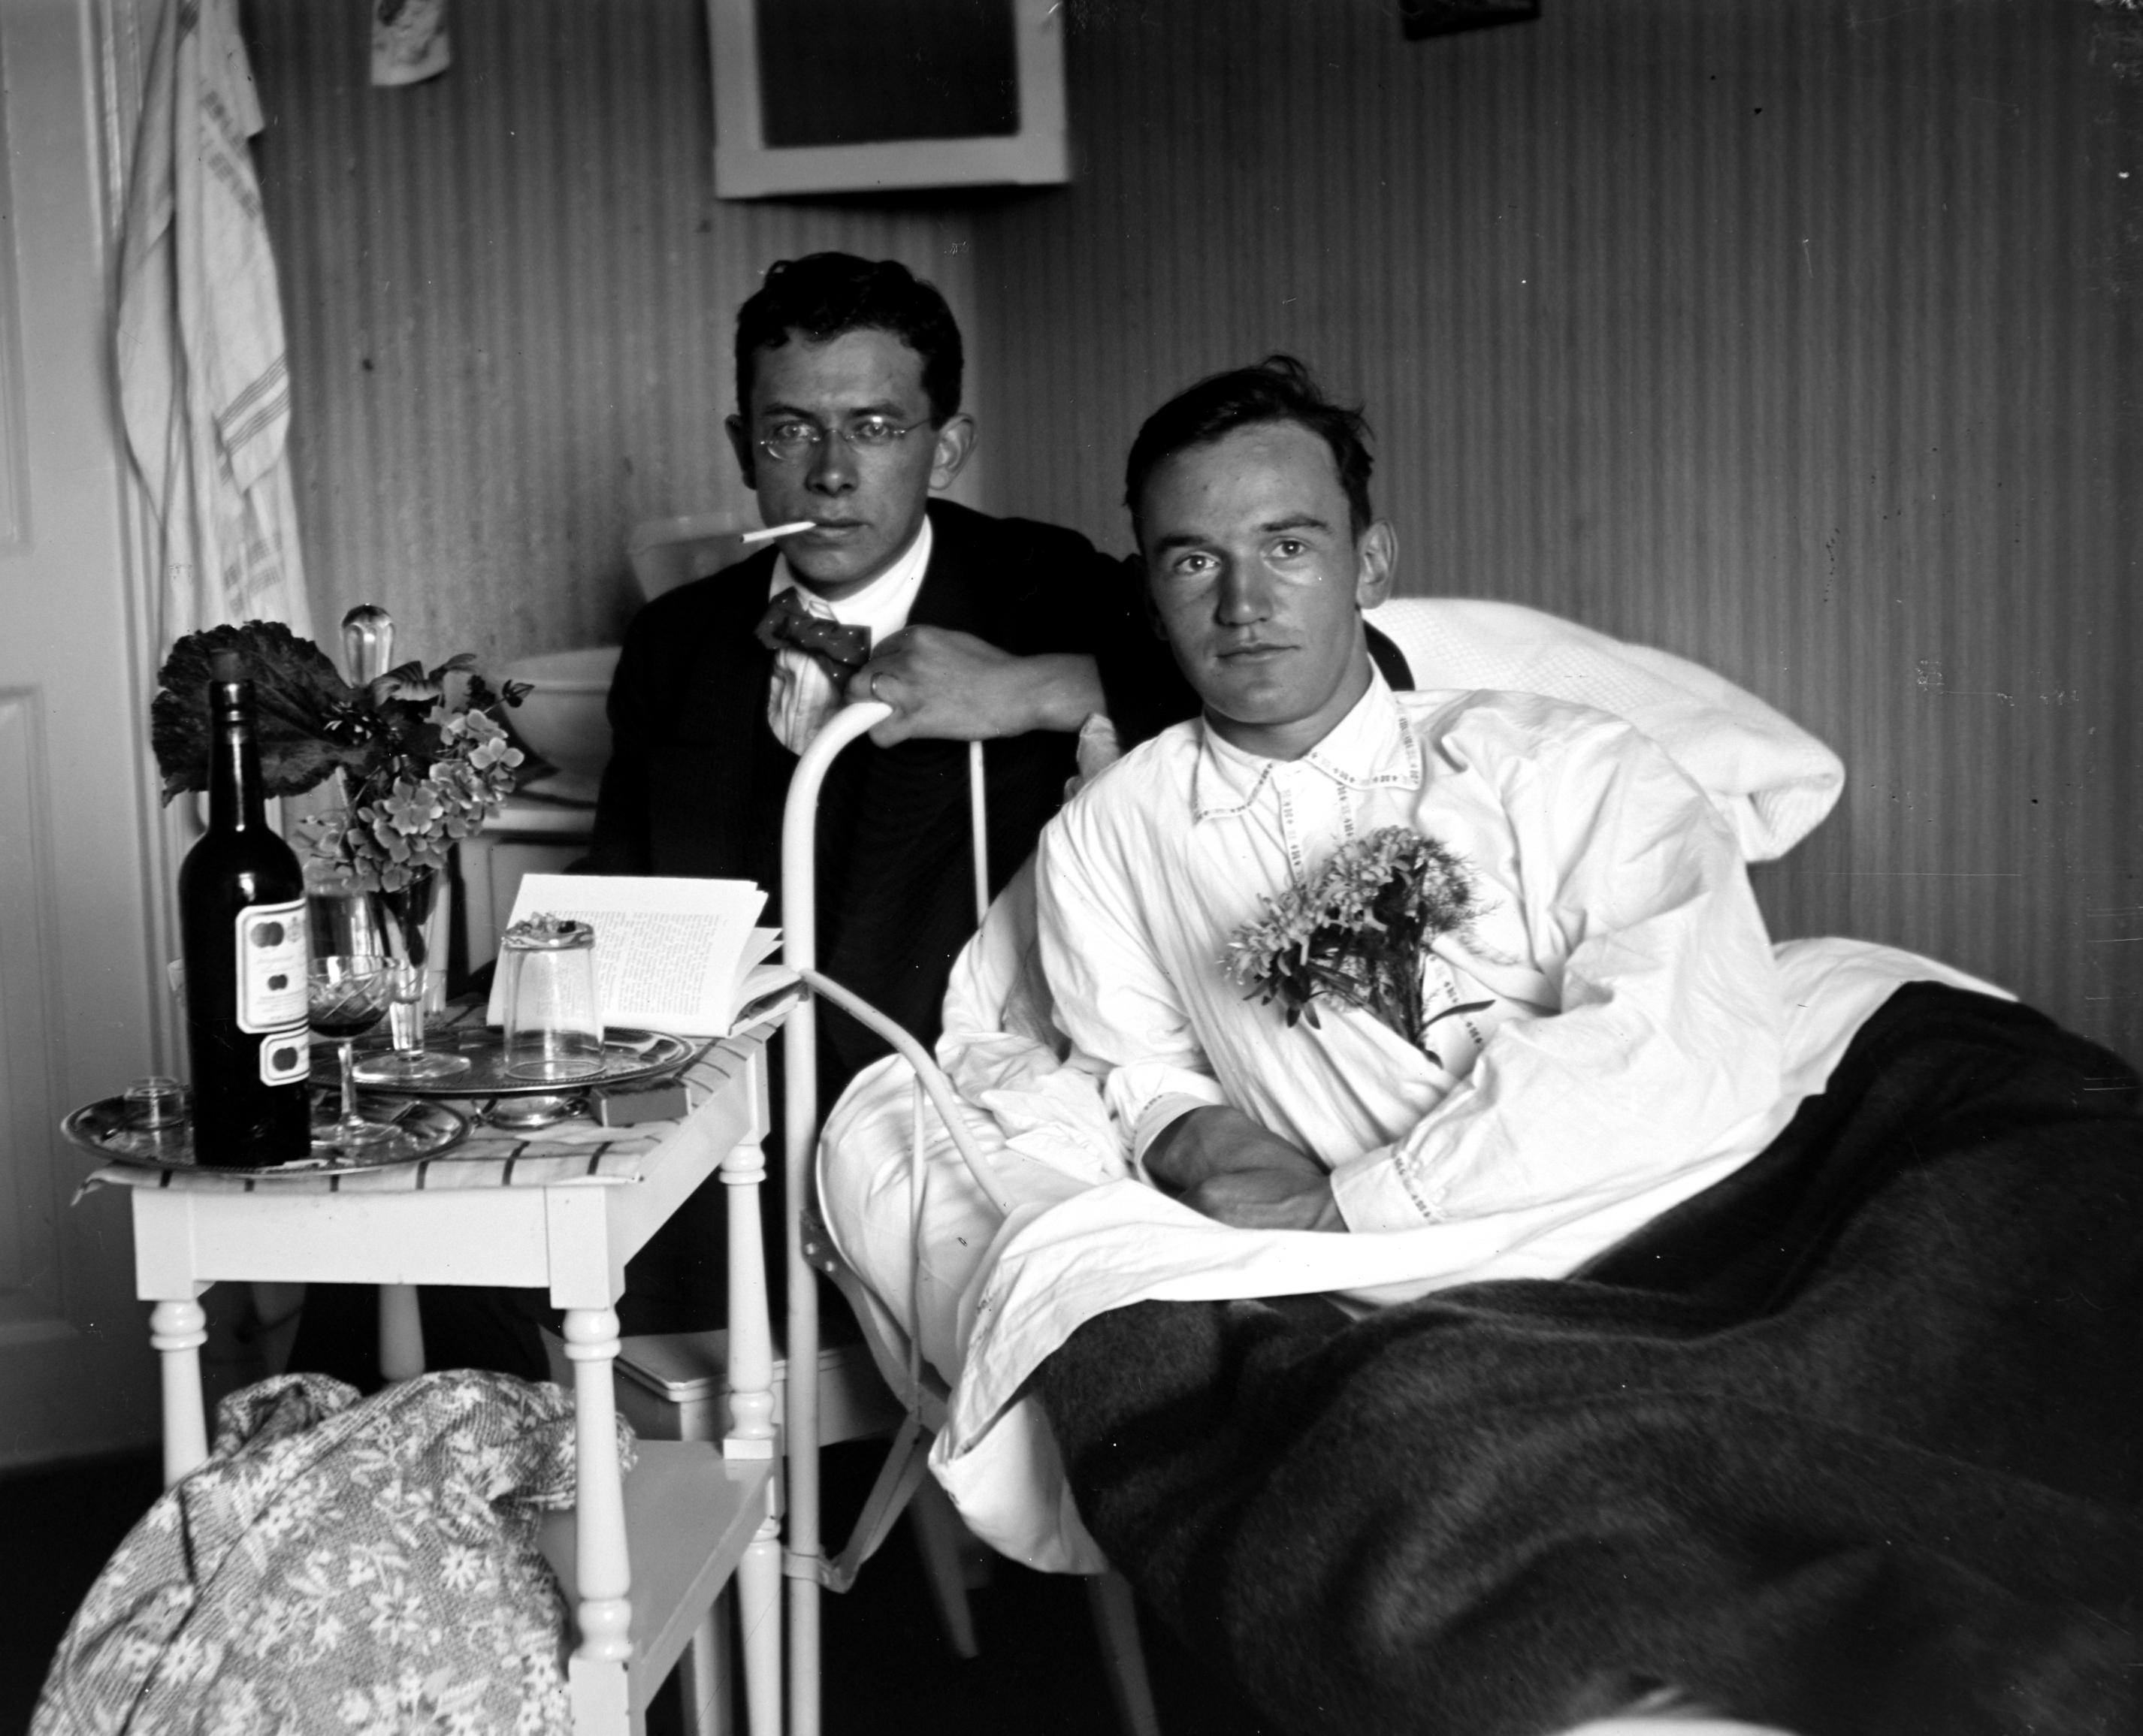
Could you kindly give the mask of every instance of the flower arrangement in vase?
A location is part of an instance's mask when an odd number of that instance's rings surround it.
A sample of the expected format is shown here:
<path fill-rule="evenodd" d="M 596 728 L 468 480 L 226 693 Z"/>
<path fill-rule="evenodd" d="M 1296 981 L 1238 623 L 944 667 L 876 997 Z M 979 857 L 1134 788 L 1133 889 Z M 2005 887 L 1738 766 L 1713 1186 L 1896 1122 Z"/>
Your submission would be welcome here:
<path fill-rule="evenodd" d="M 512 792 L 523 755 L 511 742 L 501 712 L 519 703 L 527 687 L 511 681 L 493 690 L 464 652 L 428 670 L 417 661 L 366 672 L 352 685 L 316 645 L 275 622 L 214 626 L 178 640 L 161 670 L 150 720 L 164 799 L 206 788 L 211 750 L 206 694 L 210 656 L 223 649 L 239 651 L 255 687 L 264 793 L 270 798 L 298 796 L 334 779 L 342 800 L 299 823 L 311 884 L 324 892 L 375 898 L 391 950 L 419 970 L 427 963 L 423 935 L 453 843 L 479 831 Z M 391 644 L 391 625 L 378 610 L 353 610 L 344 626 L 354 650 Z"/>

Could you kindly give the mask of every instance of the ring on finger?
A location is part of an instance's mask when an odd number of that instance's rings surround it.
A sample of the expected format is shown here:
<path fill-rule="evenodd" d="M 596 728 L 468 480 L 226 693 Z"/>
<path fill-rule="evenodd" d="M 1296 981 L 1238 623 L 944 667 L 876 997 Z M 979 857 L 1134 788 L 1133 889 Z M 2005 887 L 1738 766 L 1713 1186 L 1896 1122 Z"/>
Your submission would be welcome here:
<path fill-rule="evenodd" d="M 878 682 L 881 672 L 874 668 L 870 673 L 868 684 L 868 690 L 873 700 L 883 703 L 878 693 Z"/>

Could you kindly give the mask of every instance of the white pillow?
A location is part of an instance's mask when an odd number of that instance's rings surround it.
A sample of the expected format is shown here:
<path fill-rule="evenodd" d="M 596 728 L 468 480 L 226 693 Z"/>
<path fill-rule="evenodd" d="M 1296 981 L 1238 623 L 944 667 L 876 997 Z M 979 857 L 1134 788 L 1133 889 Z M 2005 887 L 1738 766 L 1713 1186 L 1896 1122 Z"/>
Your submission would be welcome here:
<path fill-rule="evenodd" d="M 1771 860 L 1788 851 L 1826 817 L 1844 789 L 1844 764 L 1829 748 L 1756 697 L 1698 664 L 1651 648 L 1627 644 L 1576 624 L 1523 606 L 1482 600 L 1400 597 L 1383 604 L 1371 620 L 1406 655 L 1416 690 L 1492 689 L 1537 693 L 1611 712 L 1631 722 L 1666 751 L 1707 793 L 1733 828 L 1748 861 Z"/>

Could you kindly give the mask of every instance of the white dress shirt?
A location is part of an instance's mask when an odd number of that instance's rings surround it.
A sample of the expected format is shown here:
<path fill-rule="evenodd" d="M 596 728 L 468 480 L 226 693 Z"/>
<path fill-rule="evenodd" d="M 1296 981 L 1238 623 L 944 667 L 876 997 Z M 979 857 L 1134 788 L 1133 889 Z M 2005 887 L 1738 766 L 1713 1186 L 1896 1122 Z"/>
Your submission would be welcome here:
<path fill-rule="evenodd" d="M 1696 784 L 1630 725 L 1603 713 L 1517 694 L 1394 694 L 1379 679 L 1316 749 L 1291 762 L 1241 752 L 1195 721 L 1170 730 L 1102 774 L 1044 833 L 1038 885 L 1041 947 L 1060 1022 L 1079 1051 L 1107 1071 L 1107 1099 L 1139 1153 L 1175 1116 L 1198 1105 L 1230 1102 L 1329 1169 L 1340 1213 L 1354 1231 L 1404 1229 L 1594 1195 L 1641 1194 L 1678 1173 L 1693 1189 L 1747 1158 L 1752 1134 L 1774 1127 L 1782 1085 L 1782 1004 L 1775 965 L 1733 833 Z M 1320 1004 L 1319 1025 L 1286 1026 L 1279 1004 L 1255 1005 L 1225 972 L 1229 939 L 1271 894 L 1312 878 L 1344 842 L 1393 824 L 1411 826 L 1467 863 L 1482 913 L 1468 929 L 1436 938 L 1426 967 L 1430 1005 L 1490 1001 L 1488 1010 L 1430 1027 L 1433 1060 L 1367 1012 Z"/>
<path fill-rule="evenodd" d="M 928 567 L 933 543 L 933 527 L 927 515 L 916 537 L 885 571 L 860 591 L 830 603 L 797 581 L 784 555 L 777 556 L 767 597 L 770 603 L 785 590 L 796 589 L 806 609 L 819 618 L 869 630 L 874 648 L 904 626 Z M 784 646 L 777 650 L 768 701 L 768 725 L 783 745 L 800 755 L 829 719 L 845 701 L 821 660 L 808 653 Z"/>

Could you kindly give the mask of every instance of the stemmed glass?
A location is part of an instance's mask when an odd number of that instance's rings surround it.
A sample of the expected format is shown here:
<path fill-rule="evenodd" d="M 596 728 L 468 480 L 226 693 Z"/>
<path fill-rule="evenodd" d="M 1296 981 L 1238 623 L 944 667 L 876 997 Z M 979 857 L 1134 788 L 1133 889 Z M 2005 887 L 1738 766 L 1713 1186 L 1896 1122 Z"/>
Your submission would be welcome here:
<path fill-rule="evenodd" d="M 386 1014 L 391 994 L 393 962 L 381 955 L 354 954 L 315 957 L 311 962 L 309 982 L 309 1021 L 314 1032 L 338 1044 L 341 1091 L 341 1115 L 319 1142 L 351 1152 L 394 1137 L 398 1130 L 393 1124 L 370 1120 L 359 1112 L 354 1073 L 354 1039 L 375 1027 Z"/>
<path fill-rule="evenodd" d="M 424 1017 L 420 1003 L 426 990 L 426 967 L 404 961 L 389 960 L 391 1012 L 389 1024 L 394 1046 L 383 1053 L 369 1055 L 356 1070 L 356 1076 L 365 1083 L 418 1086 L 468 1071 L 472 1063 L 465 1056 L 426 1049 L 423 1040 Z"/>

